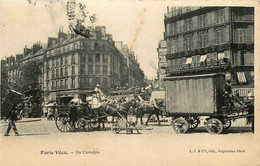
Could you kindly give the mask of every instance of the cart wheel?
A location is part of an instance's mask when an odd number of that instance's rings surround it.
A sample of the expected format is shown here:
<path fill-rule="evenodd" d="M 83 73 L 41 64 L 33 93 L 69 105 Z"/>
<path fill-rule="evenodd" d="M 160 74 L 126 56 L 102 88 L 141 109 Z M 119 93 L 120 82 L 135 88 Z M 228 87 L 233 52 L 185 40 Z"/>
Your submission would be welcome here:
<path fill-rule="evenodd" d="M 172 126 L 174 130 L 177 134 L 181 133 L 185 133 L 188 129 L 188 123 L 185 119 L 181 118 L 178 118 L 172 121 Z"/>
<path fill-rule="evenodd" d="M 223 130 L 226 130 L 230 128 L 231 126 L 231 120 L 225 119 L 222 121 L 223 126 Z"/>
<path fill-rule="evenodd" d="M 188 128 L 190 129 L 194 129 L 198 127 L 199 123 L 200 123 L 198 118 L 190 117 L 187 119 L 188 123 Z"/>
<path fill-rule="evenodd" d="M 77 125 L 79 130 L 82 131 L 88 131 L 89 129 L 89 125 L 83 120 L 78 120 Z"/>
<path fill-rule="evenodd" d="M 59 130 L 62 132 L 67 132 L 71 130 L 71 127 L 69 114 L 65 113 L 63 113 L 59 114 L 55 119 L 55 122 L 56 126 L 58 129 Z"/>
<path fill-rule="evenodd" d="M 118 122 L 114 122 L 111 127 L 111 131 L 115 134 L 118 134 L 121 130 L 121 129 Z"/>
<path fill-rule="evenodd" d="M 219 134 L 221 133 L 223 129 L 223 125 L 222 125 L 221 121 L 215 118 L 212 118 L 208 120 L 206 126 L 207 131 L 211 134 Z"/>

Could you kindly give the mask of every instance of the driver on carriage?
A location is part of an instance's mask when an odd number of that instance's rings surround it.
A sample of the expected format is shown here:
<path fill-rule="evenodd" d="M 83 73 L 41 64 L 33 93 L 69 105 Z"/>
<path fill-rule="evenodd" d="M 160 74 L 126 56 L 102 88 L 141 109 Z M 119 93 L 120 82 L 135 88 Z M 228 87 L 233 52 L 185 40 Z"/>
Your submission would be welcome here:
<path fill-rule="evenodd" d="M 106 100 L 106 96 L 101 90 L 99 84 L 97 84 L 96 88 L 93 90 L 96 92 L 97 96 L 98 97 L 100 101 L 102 101 Z"/>

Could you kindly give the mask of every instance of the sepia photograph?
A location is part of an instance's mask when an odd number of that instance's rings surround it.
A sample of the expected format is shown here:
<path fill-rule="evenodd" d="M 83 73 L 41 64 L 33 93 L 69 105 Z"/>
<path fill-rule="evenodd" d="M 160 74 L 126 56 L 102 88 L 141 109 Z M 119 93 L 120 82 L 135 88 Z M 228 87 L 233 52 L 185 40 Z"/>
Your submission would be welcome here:
<path fill-rule="evenodd" d="M 260 146 L 258 128 L 259 92 L 257 92 L 259 81 L 259 30 L 259 0 L 241 1 L 180 1 L 176 0 L 160 1 L 147 0 L 141 1 L 128 0 L 122 1 L 101 0 L 99 1 L 83 0 L 3 0 L 0 4 L 0 50 L 1 68 L 0 151 L 0 164 L 4 166 L 29 165 L 37 166 L 84 165 L 142 166 L 203 165 L 260 165 Z"/>

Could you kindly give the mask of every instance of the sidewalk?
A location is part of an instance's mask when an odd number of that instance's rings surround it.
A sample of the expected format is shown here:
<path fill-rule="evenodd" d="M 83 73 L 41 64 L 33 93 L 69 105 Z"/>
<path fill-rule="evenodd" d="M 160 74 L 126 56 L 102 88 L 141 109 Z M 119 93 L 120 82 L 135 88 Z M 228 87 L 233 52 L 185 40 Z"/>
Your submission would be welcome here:
<path fill-rule="evenodd" d="M 22 118 L 21 120 L 17 120 L 17 122 L 15 123 L 19 123 L 30 122 L 41 121 L 43 119 L 47 117 L 39 117 L 37 118 Z M 8 123 L 8 121 L 5 121 L 3 118 L 0 122 L 0 124 Z"/>

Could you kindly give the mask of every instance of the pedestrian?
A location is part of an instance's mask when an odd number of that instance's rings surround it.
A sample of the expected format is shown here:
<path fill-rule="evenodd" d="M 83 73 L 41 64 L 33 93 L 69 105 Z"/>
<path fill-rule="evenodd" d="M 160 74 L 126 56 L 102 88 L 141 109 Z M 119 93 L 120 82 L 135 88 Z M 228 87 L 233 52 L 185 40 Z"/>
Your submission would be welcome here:
<path fill-rule="evenodd" d="M 15 134 L 15 136 L 19 136 L 19 134 L 16 127 L 15 123 L 18 119 L 19 114 L 22 112 L 22 105 L 20 104 L 18 104 L 16 108 L 12 110 L 10 114 L 7 118 L 8 122 L 8 127 L 4 136 L 9 136 L 9 133 L 11 129 L 12 128 Z"/>
<path fill-rule="evenodd" d="M 74 133 L 76 130 L 76 125 L 75 124 L 77 120 L 77 107 L 76 102 L 75 104 L 72 100 L 70 103 L 70 114 L 69 112 L 71 127 L 71 129 Z"/>

